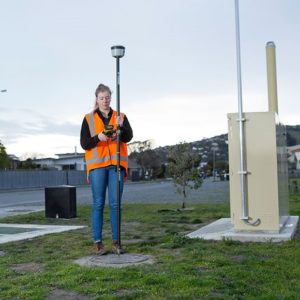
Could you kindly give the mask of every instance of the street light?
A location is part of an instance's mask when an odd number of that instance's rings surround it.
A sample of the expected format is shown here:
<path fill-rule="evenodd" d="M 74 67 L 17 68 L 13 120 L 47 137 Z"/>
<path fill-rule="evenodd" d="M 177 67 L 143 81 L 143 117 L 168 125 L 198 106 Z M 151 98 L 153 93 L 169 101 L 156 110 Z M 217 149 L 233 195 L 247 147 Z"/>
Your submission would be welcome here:
<path fill-rule="evenodd" d="M 120 128 L 118 124 L 117 126 L 117 213 L 118 221 L 117 219 L 118 225 L 118 237 L 117 244 L 118 242 L 117 251 L 118 255 L 120 255 L 121 245 L 121 204 L 120 185 L 121 181 L 120 162 Z M 120 58 L 124 56 L 125 52 L 125 47 L 120 45 L 116 45 L 111 47 L 111 52 L 113 57 L 116 58 L 116 97 L 117 115 L 119 118 L 120 114 L 120 67 L 119 62 Z"/>
<path fill-rule="evenodd" d="M 216 177 L 215 164 L 215 154 L 216 148 L 214 147 L 212 148 L 213 152 L 213 181 L 216 181 Z"/>
<path fill-rule="evenodd" d="M 8 92 L 6 91 L 8 90 L 5 89 L 1 90 L 1 93 Z"/>

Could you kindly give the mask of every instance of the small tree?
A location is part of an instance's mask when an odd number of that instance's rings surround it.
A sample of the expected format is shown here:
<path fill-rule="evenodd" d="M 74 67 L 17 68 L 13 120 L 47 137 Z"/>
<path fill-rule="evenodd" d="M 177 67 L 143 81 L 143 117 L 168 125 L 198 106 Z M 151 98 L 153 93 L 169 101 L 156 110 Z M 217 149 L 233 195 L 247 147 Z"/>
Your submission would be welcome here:
<path fill-rule="evenodd" d="M 6 152 L 6 148 L 5 147 L 1 142 L 0 140 L 0 169 L 5 169 L 10 167 L 10 159 Z"/>
<path fill-rule="evenodd" d="M 170 147 L 168 155 L 168 174 L 172 179 L 176 187 L 178 192 L 183 195 L 182 209 L 186 209 L 187 188 L 193 189 L 197 189 L 201 186 L 202 182 L 197 168 L 201 160 L 199 155 L 189 152 L 188 145 L 187 143 L 181 143 L 174 146 Z"/>

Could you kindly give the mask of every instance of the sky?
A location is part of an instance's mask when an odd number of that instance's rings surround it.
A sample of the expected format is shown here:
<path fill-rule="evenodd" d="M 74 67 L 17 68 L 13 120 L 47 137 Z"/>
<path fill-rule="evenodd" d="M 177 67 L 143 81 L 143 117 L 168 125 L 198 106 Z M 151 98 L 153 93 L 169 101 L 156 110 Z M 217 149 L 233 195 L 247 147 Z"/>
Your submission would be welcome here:
<path fill-rule="evenodd" d="M 120 92 L 121 110 L 128 118 L 134 133 L 133 141 L 153 140 L 155 147 L 199 140 L 228 132 L 227 125 L 227 113 L 238 112 L 235 19 L 235 0 L 117 0 L 113 1 L 95 0 L 0 0 L 0 90 L 8 90 L 0 94 L 0 139 L 9 154 L 14 154 L 20 157 L 53 157 L 58 153 L 71 153 L 75 151 L 83 152 L 80 143 L 80 129 L 84 115 L 92 110 L 95 99 L 94 92 L 100 82 L 110 86 L 113 92 L 111 107 L 116 108 L 116 61 L 111 55 L 110 46 L 123 45 L 126 49 L 125 56 L 120 59 Z M 266 42 L 274 41 L 276 49 L 279 118 L 286 125 L 300 124 L 300 56 L 300 0 L 239 0 L 242 92 L 244 112 L 268 111 L 266 61 Z"/>

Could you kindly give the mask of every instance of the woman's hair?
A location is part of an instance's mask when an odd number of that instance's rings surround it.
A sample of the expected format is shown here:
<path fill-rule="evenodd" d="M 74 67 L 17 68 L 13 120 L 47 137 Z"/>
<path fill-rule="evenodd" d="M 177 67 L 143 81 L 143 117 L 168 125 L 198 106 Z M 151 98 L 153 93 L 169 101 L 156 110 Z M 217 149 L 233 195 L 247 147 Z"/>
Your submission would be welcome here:
<path fill-rule="evenodd" d="M 101 92 L 107 92 L 111 95 L 112 93 L 109 87 L 103 84 L 99 84 L 95 92 L 96 100 L 95 99 L 94 111 L 98 109 L 97 98 L 98 94 Z"/>

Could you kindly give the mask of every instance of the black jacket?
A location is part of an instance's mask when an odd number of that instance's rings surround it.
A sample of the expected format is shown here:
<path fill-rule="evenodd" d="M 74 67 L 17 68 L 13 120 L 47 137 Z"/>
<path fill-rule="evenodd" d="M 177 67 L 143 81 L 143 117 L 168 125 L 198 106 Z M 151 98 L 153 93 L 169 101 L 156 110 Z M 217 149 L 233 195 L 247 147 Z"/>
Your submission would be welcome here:
<path fill-rule="evenodd" d="M 98 135 L 92 136 L 94 137 L 91 136 L 88 124 L 86 118 L 84 118 L 82 123 L 81 130 L 80 139 L 81 147 L 85 150 L 87 150 L 96 147 L 96 146 L 99 141 Z M 121 129 L 121 137 L 120 135 L 121 142 L 128 143 L 132 139 L 133 135 L 132 129 L 126 116 L 125 114 L 123 125 L 120 129 Z M 102 114 L 99 109 L 95 110 L 105 125 L 108 125 L 110 121 L 112 114 L 113 111 L 110 107 L 110 111 L 108 115 L 108 118 L 105 118 Z"/>

